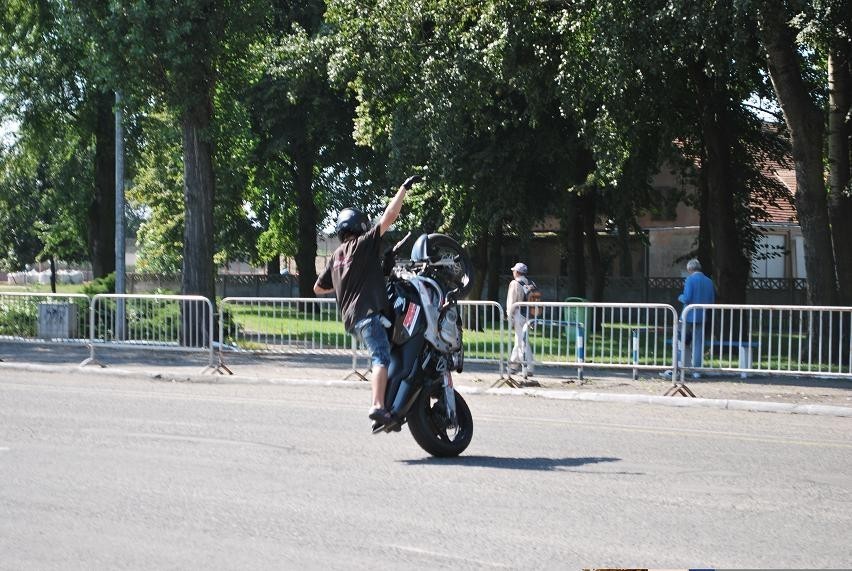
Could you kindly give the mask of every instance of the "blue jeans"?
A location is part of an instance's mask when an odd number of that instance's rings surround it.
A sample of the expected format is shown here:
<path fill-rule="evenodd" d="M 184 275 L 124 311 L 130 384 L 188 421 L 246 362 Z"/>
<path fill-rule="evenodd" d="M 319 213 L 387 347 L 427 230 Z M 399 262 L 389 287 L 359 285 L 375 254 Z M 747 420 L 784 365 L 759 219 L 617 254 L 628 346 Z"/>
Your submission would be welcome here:
<path fill-rule="evenodd" d="M 387 332 L 382 322 L 382 316 L 379 314 L 373 314 L 355 323 L 353 327 L 352 334 L 356 336 L 364 345 L 370 353 L 373 366 L 388 367 L 390 363 L 390 345 Z"/>

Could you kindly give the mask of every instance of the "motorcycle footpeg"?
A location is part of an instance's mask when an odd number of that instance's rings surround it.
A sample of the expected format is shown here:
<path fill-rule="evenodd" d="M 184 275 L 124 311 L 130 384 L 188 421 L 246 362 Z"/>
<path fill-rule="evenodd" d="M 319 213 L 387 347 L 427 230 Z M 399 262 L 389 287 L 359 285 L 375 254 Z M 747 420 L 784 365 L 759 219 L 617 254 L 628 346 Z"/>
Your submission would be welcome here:
<path fill-rule="evenodd" d="M 375 421 L 373 422 L 372 429 L 372 434 L 377 434 L 383 432 L 400 432 L 401 430 L 402 422 L 395 418 L 387 424 L 381 424 Z"/>

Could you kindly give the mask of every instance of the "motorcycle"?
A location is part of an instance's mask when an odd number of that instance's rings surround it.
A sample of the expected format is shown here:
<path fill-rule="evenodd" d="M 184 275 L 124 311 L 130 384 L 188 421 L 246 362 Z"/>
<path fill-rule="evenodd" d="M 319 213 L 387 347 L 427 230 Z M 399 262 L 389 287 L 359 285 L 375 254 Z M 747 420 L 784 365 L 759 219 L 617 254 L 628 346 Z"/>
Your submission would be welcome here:
<path fill-rule="evenodd" d="M 443 234 L 423 234 L 413 243 L 410 260 L 398 260 L 399 251 L 410 237 L 410 233 L 385 254 L 384 268 L 387 279 L 387 293 L 393 313 L 391 336 L 391 359 L 388 371 L 388 383 L 385 395 L 385 407 L 391 414 L 391 422 L 374 426 L 374 433 L 400 431 L 403 424 L 407 424 L 414 439 L 429 454 L 440 457 L 457 456 L 467 448 L 473 436 L 473 419 L 467 403 L 453 387 L 452 371 L 462 372 L 464 361 L 462 338 L 463 334 L 458 299 L 470 292 L 472 272 L 471 260 L 455 240 Z"/>

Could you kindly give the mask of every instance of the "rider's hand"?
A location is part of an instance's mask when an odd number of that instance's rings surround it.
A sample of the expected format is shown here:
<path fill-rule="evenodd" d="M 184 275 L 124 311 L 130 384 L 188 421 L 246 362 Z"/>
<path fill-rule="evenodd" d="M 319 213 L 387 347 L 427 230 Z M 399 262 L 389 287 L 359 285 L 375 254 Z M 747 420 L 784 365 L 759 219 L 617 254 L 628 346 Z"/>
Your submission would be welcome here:
<path fill-rule="evenodd" d="M 422 176 L 418 175 L 413 175 L 408 178 L 403 182 L 401 186 L 406 190 L 410 190 L 413 185 L 417 183 L 422 181 Z"/>

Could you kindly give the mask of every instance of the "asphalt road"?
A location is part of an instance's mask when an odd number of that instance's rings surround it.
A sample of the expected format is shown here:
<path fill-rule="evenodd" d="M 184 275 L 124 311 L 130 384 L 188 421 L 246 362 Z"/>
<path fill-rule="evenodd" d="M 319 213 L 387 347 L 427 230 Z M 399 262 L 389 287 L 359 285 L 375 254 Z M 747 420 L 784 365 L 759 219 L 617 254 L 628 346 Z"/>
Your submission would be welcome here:
<path fill-rule="evenodd" d="M 474 441 L 462 458 L 434 460 L 420 450 L 408 433 L 372 436 L 368 431 L 366 387 L 182 383 L 3 370 L 0 389 L 0 569 L 310 569 L 468 568 L 695 567 L 809 568 L 852 568 L 852 420 L 845 418 L 476 395 L 467 396 L 475 421 Z"/>

